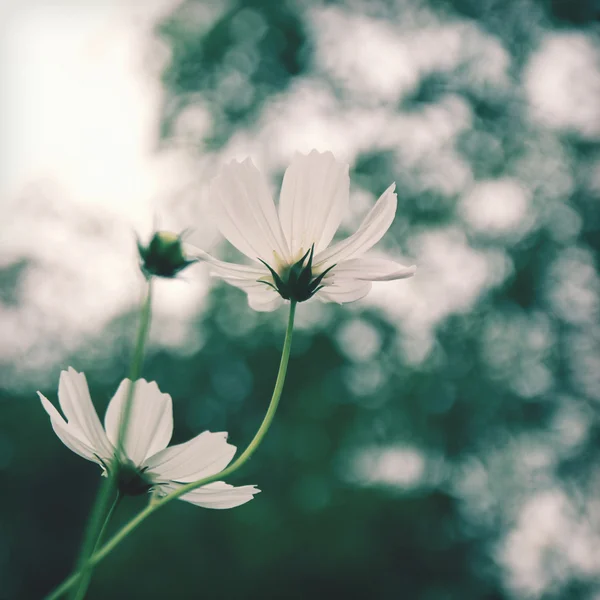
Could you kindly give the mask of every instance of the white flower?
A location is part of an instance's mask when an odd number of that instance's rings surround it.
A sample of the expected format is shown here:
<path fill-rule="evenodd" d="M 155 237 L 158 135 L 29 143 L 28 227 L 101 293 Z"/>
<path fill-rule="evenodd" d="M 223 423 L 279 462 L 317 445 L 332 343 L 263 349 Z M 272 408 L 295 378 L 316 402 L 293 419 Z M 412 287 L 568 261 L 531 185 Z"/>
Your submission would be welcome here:
<path fill-rule="evenodd" d="M 252 266 L 234 264 L 221 261 L 198 249 L 198 256 L 209 263 L 212 274 L 247 292 L 250 306 L 256 310 L 269 311 L 278 307 L 284 299 L 303 301 L 315 295 L 324 301 L 349 302 L 364 297 L 369 291 L 373 281 L 386 281 L 411 277 L 417 268 L 406 267 L 391 260 L 363 256 L 388 230 L 395 216 L 397 202 L 394 183 L 384 192 L 353 235 L 330 246 L 332 240 L 348 207 L 349 193 L 348 165 L 338 162 L 330 152 L 321 153 L 314 150 L 308 155 L 296 154 L 283 179 L 278 210 L 274 204 L 265 181 L 250 159 L 229 163 L 211 183 L 210 202 L 219 228 L 224 236 L 241 252 L 257 263 Z"/>
<path fill-rule="evenodd" d="M 227 443 L 227 434 L 205 431 L 187 442 L 166 448 L 173 432 L 172 401 L 170 396 L 161 392 L 156 383 L 139 379 L 136 384 L 123 451 L 127 458 L 119 461 L 117 473 L 119 489 L 126 494 L 135 495 L 154 489 L 160 495 L 166 495 L 180 486 L 220 472 L 231 462 L 237 448 Z M 130 380 L 126 378 L 119 386 L 107 409 L 103 429 L 91 399 L 85 375 L 70 368 L 60 374 L 58 396 L 66 421 L 48 399 L 38 392 L 44 408 L 50 417 L 53 429 L 62 442 L 75 453 L 102 466 L 105 471 L 115 467 L 115 453 L 121 418 Z M 203 486 L 183 495 L 180 499 L 207 508 L 219 509 L 232 508 L 248 502 L 260 490 L 251 485 L 235 487 L 219 481 Z"/>

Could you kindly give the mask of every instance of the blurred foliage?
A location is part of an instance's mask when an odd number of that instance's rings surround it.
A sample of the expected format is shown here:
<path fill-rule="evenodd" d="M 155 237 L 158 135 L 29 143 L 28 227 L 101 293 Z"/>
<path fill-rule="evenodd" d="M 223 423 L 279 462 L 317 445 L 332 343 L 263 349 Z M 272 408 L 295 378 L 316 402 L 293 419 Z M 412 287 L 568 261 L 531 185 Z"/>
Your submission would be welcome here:
<path fill-rule="evenodd" d="M 397 180 L 401 215 L 390 232 L 398 247 L 410 254 L 415 236 L 451 226 L 464 232 L 470 248 L 482 253 L 499 251 L 511 267 L 508 276 L 482 290 L 473 305 L 450 311 L 432 325 L 431 342 L 418 360 L 419 339 L 392 315 L 361 304 L 350 307 L 317 306 L 318 323 L 297 330 L 289 375 L 277 420 L 260 451 L 234 482 L 255 483 L 264 491 L 253 502 L 233 511 L 209 511 L 174 502 L 122 544 L 97 570 L 89 598 L 350 598 L 444 600 L 531 598 L 597 599 L 600 565 L 584 566 L 568 543 L 594 533 L 593 499 L 598 493 L 600 331 L 598 325 L 598 260 L 600 247 L 598 199 L 588 185 L 590 164 L 600 156 L 599 144 L 568 133 L 551 134 L 530 119 L 520 83 L 523 66 L 545 32 L 577 27 L 588 30 L 598 21 L 599 5 L 591 1 L 449 0 L 428 5 L 443 21 L 466 17 L 500 40 L 510 55 L 512 84 L 502 91 L 488 88 L 460 69 L 428 74 L 396 110 L 415 114 L 437 104 L 451 91 L 472 108 L 473 124 L 458 135 L 454 150 L 471 168 L 475 181 L 510 175 L 530 184 L 535 221 L 518 236 L 484 236 L 463 222 L 458 196 L 424 184 L 420 172 L 399 168 L 392 150 L 375 148 L 361 153 L 353 167 L 353 185 L 374 192 Z M 307 14 L 318 3 L 250 1 L 227 3 L 224 9 L 208 2 L 186 0 L 156 28 L 173 52 L 163 78 L 166 92 L 161 135 L 167 144 L 183 111 L 198 102 L 209 109 L 213 126 L 198 146 L 202 151 L 220 149 L 240 130 L 254 131 L 268 102 L 311 73 L 343 99 L 344 91 L 319 70 Z M 0 453 L 9 466 L 2 471 L 1 513 L 12 518 L 0 520 L 0 598 L 38 598 L 69 573 L 82 527 L 99 481 L 99 470 L 66 450 L 54 437 L 45 414 L 30 397 L 1 396 L 2 430 L 15 432 L 11 442 L 0 435 Z M 184 441 L 202 429 L 229 430 L 231 441 L 241 447 L 251 439 L 271 395 L 283 333 L 283 314 L 258 315 L 248 310 L 242 293 L 223 285 L 213 288 L 210 303 L 195 325 L 202 333 L 203 347 L 190 357 L 159 351 L 148 357 L 144 375 L 174 397 L 175 442 Z M 549 510 L 564 495 L 568 515 L 553 541 L 533 548 L 518 533 L 531 498 Z M 400 26 L 406 14 L 423 3 L 391 1 L 372 3 L 351 2 L 345 8 Z M 100 414 L 127 368 L 107 382 L 87 373 Z M 557 201 L 543 182 L 566 163 L 573 186 Z M 532 560 L 527 551 L 539 556 L 539 588 L 518 579 L 519 566 Z M 423 469 L 414 479 L 393 467 L 404 460 Z M 122 522 L 144 503 L 135 498 L 116 517 Z M 380 459 L 364 464 L 372 453 L 391 456 L 391 471 Z M 445 304 L 449 298 L 429 295 L 422 302 Z M 133 314 L 114 326 L 132 328 Z"/>
<path fill-rule="evenodd" d="M 173 54 L 172 61 L 164 76 L 165 87 L 172 94 L 171 102 L 166 105 L 163 121 L 163 136 L 171 133 L 173 120 L 193 99 L 195 94 L 202 94 L 202 99 L 212 104 L 216 126 L 210 142 L 210 146 L 219 147 L 226 142 L 238 126 L 253 122 L 265 102 L 272 94 L 282 91 L 295 76 L 301 75 L 306 68 L 307 37 L 298 7 L 285 2 L 267 3 L 261 0 L 230 3 L 223 14 L 204 35 L 200 36 L 194 25 L 194 14 L 201 21 L 204 14 L 195 2 L 182 4 L 171 18 L 167 19 L 159 28 L 159 34 L 169 41 Z"/>

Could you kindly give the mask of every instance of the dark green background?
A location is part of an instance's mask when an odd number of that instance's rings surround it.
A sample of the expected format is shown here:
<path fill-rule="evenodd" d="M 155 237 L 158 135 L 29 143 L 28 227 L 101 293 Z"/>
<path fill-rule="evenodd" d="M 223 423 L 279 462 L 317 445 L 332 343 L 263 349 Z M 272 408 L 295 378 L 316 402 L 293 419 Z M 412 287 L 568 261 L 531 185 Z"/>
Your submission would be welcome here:
<path fill-rule="evenodd" d="M 521 83 L 526 60 L 550 31 L 598 33 L 599 4 L 589 1 L 466 0 L 330 3 L 358 14 L 369 14 L 399 28 L 422 5 L 444 20 L 467 19 L 500 41 L 511 56 L 510 83 L 501 93 L 479 82 L 466 66 L 429 75 L 396 108 L 405 114 L 424 110 L 449 92 L 467 100 L 474 114 L 472 127 L 459 136 L 455 150 L 469 163 L 476 179 L 514 176 L 533 186 L 532 208 L 535 225 L 520 239 L 486 237 L 468 229 L 458 213 L 459 198 L 423 188 L 421 171 L 399 168 L 389 151 L 362 152 L 351 173 L 353 185 L 378 195 L 392 181 L 398 181 L 400 219 L 386 238 L 410 256 L 413 236 L 451 225 L 463 230 L 473 249 L 504 251 L 514 269 L 506 279 L 482 292 L 473 306 L 444 318 L 434 329 L 432 349 L 422 363 L 409 363 L 402 349 L 403 326 L 364 304 L 324 307 L 325 325 L 297 331 L 284 397 L 274 425 L 256 457 L 230 482 L 256 484 L 264 491 L 251 503 L 231 511 L 209 511 L 176 501 L 157 514 L 107 558 L 96 571 L 89 598 L 336 598 L 451 600 L 522 598 L 593 599 L 600 593 L 598 547 L 600 353 L 598 269 L 600 199 L 589 188 L 590 166 L 600 158 L 598 140 L 567 131 L 552 131 L 531 119 Z M 355 100 L 320 68 L 305 10 L 315 2 L 236 2 L 207 30 L 189 19 L 190 7 L 203 2 L 185 2 L 157 26 L 156 33 L 173 51 L 162 77 L 167 92 L 160 136 L 168 146 L 178 114 L 200 97 L 214 119 L 203 148 L 217 151 L 238 131 L 254 126 L 269 100 L 309 73 L 350 106 Z M 7 391 L 0 396 L 2 475 L 0 502 L 0 598 L 39 598 L 62 580 L 73 566 L 83 525 L 100 481 L 98 469 L 65 449 L 54 435 L 32 389 L 21 397 Z M 205 311 L 196 319 L 205 339 L 201 352 L 186 358 L 165 352 L 150 352 L 144 373 L 174 398 L 175 442 L 186 440 L 204 428 L 229 431 L 231 442 L 243 447 L 258 426 L 272 390 L 283 337 L 285 310 L 256 317 L 239 291 L 216 282 Z M 418 450 L 426 463 L 423 475 L 415 485 L 366 484 L 348 475 L 360 450 L 396 447 Z M 540 532 L 551 526 L 563 514 L 554 538 L 539 550 L 539 588 L 520 588 L 501 556 L 521 526 L 538 515 Z M 243 75 L 254 91 L 251 101 L 242 104 L 216 94 L 220 81 L 244 65 L 223 59 L 233 44 L 243 46 L 257 21 L 265 32 L 253 45 L 260 58 L 257 69 Z M 85 368 L 100 414 L 126 371 L 136 315 L 126 315 L 110 327 L 125 332 L 116 350 L 124 359 L 108 380 Z M 382 347 L 368 361 L 353 360 L 339 343 L 341 332 L 358 318 L 376 332 Z M 556 147 L 574 186 L 559 202 L 545 198 L 543 185 L 532 185 L 554 169 Z M 560 238 L 553 227 L 569 210 L 579 216 L 581 225 L 573 235 Z M 115 520 L 122 523 L 145 503 L 144 497 L 125 503 Z M 381 369 L 382 382 L 363 394 L 355 383 L 369 382 L 374 369 Z M 552 374 L 552 384 L 535 393 L 540 365 Z M 526 173 L 518 166 L 533 146 L 540 148 Z M 569 539 L 589 540 L 578 560 Z M 15 272 L 6 269 L 2 282 L 7 291 L 15 284 Z M 85 348 L 66 363 L 80 369 Z M 516 554 L 515 563 L 524 565 L 530 557 Z M 562 497 L 558 514 L 547 508 Z M 234 324 L 250 321 L 238 336 Z M 446 300 L 427 296 L 423 302 L 434 303 Z M 556 292 L 568 300 L 557 305 Z M 55 389 L 42 390 L 55 400 Z"/>

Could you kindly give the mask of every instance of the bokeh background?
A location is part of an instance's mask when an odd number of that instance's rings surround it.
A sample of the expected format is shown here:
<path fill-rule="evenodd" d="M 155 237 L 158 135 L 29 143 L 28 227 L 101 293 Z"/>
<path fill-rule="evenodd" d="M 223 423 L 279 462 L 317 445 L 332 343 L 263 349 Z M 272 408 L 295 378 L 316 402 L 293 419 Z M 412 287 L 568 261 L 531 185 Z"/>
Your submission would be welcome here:
<path fill-rule="evenodd" d="M 135 235 L 148 236 L 153 227 L 190 231 L 190 240 L 224 257 L 235 257 L 213 227 L 206 209 L 206 183 L 224 161 L 249 156 L 268 174 L 275 193 L 293 151 L 328 150 L 351 164 L 351 207 L 342 231 L 351 232 L 380 193 L 396 180 L 400 205 L 393 227 L 377 248 L 420 269 L 412 280 L 376 285 L 369 298 L 344 307 L 312 301 L 300 306 L 288 381 L 275 424 L 253 461 L 231 482 L 257 484 L 264 491 L 246 506 L 230 511 L 208 511 L 177 501 L 158 513 L 106 559 L 96 571 L 89 598 L 349 598 L 427 600 L 600 599 L 600 83 L 599 4 L 597 0 L 185 1 L 29 0 L 3 3 L 0 9 L 1 232 L 0 249 L 0 599 L 40 598 L 67 575 L 73 565 L 83 526 L 100 481 L 98 468 L 69 452 L 55 436 L 34 392 L 39 389 L 55 401 L 59 370 L 70 365 L 86 373 L 100 413 L 128 369 L 142 284 L 136 262 Z M 159 282 L 145 375 L 174 397 L 175 443 L 206 429 L 230 431 L 230 440 L 242 448 L 251 439 L 269 401 L 282 342 L 287 311 L 259 315 L 248 308 L 242 292 L 210 279 L 199 264 L 175 281 Z M 120 507 L 115 527 L 144 506 L 144 497 Z"/>

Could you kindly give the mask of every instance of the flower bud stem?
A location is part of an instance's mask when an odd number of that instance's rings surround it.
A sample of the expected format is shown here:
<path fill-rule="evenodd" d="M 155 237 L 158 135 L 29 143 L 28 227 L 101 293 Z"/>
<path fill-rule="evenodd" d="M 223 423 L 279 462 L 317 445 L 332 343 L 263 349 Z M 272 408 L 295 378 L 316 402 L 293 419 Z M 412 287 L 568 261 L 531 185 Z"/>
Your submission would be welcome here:
<path fill-rule="evenodd" d="M 116 504 L 109 509 L 110 498 L 116 493 L 116 475 L 117 468 L 108 471 L 108 477 L 101 487 L 98 494 L 87 525 L 85 534 L 76 569 L 80 573 L 79 584 L 70 597 L 74 600 L 82 600 L 85 596 L 92 574 L 95 563 L 89 559 L 97 548 Z M 127 433 L 127 429 L 131 414 L 136 381 L 140 376 L 143 363 L 145 345 L 148 335 L 151 320 L 152 278 L 147 282 L 147 289 L 141 309 L 135 348 L 130 371 L 130 381 L 120 424 L 115 454 L 115 461 L 122 455 Z"/>
<path fill-rule="evenodd" d="M 102 541 L 107 528 L 109 524 L 113 514 L 123 497 L 123 494 L 118 490 L 115 498 L 105 518 L 94 547 L 94 552 L 96 552 Z"/>
<path fill-rule="evenodd" d="M 296 302 L 292 301 L 290 305 L 289 316 L 279 369 L 272 397 L 266 414 L 256 434 L 244 452 L 229 466 L 218 473 L 180 487 L 166 496 L 159 499 L 153 499 L 144 510 L 139 513 L 117 532 L 99 551 L 95 551 L 87 563 L 88 567 L 94 566 L 102 560 L 146 519 L 156 511 L 173 500 L 195 489 L 231 475 L 248 461 L 263 440 L 274 418 L 283 389 L 290 357 Z M 46 600 L 55 600 L 59 598 L 79 580 L 84 578 L 84 572 L 76 571 L 57 588 Z"/>

